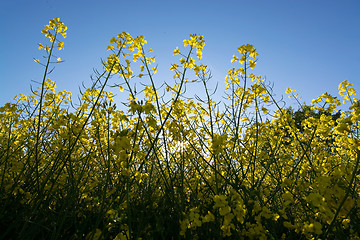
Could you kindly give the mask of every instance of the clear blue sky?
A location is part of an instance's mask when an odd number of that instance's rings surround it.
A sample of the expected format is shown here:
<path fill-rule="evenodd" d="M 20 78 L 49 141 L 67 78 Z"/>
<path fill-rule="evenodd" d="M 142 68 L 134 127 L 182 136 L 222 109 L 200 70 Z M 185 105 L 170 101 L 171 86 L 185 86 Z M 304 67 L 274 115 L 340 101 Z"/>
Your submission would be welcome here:
<path fill-rule="evenodd" d="M 178 59 L 172 56 L 173 49 L 177 46 L 182 46 L 182 40 L 189 37 L 192 32 L 204 35 L 206 43 L 203 53 L 203 63 L 209 66 L 214 77 L 211 81 L 213 87 L 218 81 L 221 91 L 227 70 L 233 66 L 230 62 L 232 55 L 237 53 L 236 48 L 244 44 L 253 44 L 260 54 L 256 69 L 256 73 L 266 77 L 274 86 L 274 90 L 278 97 L 285 93 L 286 87 L 291 87 L 307 102 L 325 92 L 336 94 L 339 82 L 349 80 L 360 93 L 360 0 L 342 0 L 337 1 L 325 0 L 288 0 L 284 1 L 268 0 L 259 1 L 255 0 L 219 0 L 215 1 L 207 0 L 155 1 L 139 0 L 135 1 L 53 0 L 0 0 L 0 28 L 1 32 L 0 45 L 0 106 L 11 100 L 18 93 L 28 93 L 31 80 L 41 81 L 43 70 L 32 58 L 41 58 L 43 52 L 37 49 L 38 43 L 47 41 L 40 31 L 50 18 L 59 17 L 68 27 L 68 36 L 65 40 L 65 48 L 59 55 L 65 62 L 56 66 L 55 73 L 50 76 L 56 81 L 59 90 L 70 90 L 76 95 L 82 82 L 89 85 L 93 68 L 101 68 L 100 60 L 107 56 L 106 48 L 111 37 L 123 31 L 129 32 L 132 36 L 143 35 L 148 42 L 147 46 L 154 50 L 159 69 L 158 82 L 170 76 L 170 63 L 175 63 Z"/>

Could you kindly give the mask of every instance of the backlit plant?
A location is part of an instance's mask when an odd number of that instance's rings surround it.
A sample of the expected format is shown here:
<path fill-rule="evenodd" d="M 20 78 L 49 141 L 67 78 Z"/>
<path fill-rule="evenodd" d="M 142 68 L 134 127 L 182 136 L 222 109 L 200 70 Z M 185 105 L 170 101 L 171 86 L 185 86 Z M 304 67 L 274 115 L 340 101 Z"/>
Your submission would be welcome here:
<path fill-rule="evenodd" d="M 289 111 L 278 103 L 263 78 L 252 73 L 257 63 L 258 52 L 251 44 L 240 46 L 231 60 L 234 64 L 225 79 L 227 97 L 222 103 L 214 101 L 207 84 L 212 75 L 202 60 L 202 53 L 205 43 L 204 37 L 195 33 L 183 42 L 184 47 L 177 47 L 172 54 L 180 59 L 169 66 L 174 78 L 164 82 L 158 82 L 154 56 L 143 36 L 133 37 L 125 31 L 112 38 L 107 49 L 110 53 L 103 63 L 103 70 L 93 79 L 92 86 L 81 92 L 77 102 L 69 91 L 56 91 L 56 82 L 49 78 L 50 66 L 61 61 L 55 52 L 63 49 L 67 27 L 56 17 L 42 31 L 50 40 L 49 45 L 39 43 L 39 49 L 45 52 L 44 60 L 33 59 L 45 68 L 40 86 L 28 96 L 20 94 L 0 108 L 0 222 L 2 239 L 231 239 L 356 239 L 360 238 L 359 199 L 359 167 L 360 153 L 359 130 L 360 104 L 352 84 L 346 80 L 339 85 L 339 98 L 325 93 L 313 100 L 309 107 L 302 106 L 304 119 L 297 123 Z M 189 95 L 186 90 L 189 83 L 203 89 L 204 99 Z M 331 116 L 345 103 L 351 106 L 335 119 Z M 116 99 L 115 94 L 128 101 L 124 103 Z M 286 91 L 296 98 L 293 89 Z"/>

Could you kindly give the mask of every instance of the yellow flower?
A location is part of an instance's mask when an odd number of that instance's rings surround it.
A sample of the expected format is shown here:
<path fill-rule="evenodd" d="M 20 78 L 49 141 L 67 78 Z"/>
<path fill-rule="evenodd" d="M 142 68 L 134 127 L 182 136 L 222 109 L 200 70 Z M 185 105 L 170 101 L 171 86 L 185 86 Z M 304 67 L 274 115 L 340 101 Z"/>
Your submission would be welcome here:
<path fill-rule="evenodd" d="M 197 56 L 200 61 L 202 57 L 202 53 L 200 49 L 198 49 L 197 52 Z"/>
<path fill-rule="evenodd" d="M 203 216 L 203 221 L 204 223 L 209 222 L 215 221 L 215 217 L 209 210 L 206 216 L 205 214 L 204 218 Z"/>
<path fill-rule="evenodd" d="M 233 57 L 231 61 L 232 64 L 234 61 L 238 61 L 239 60 L 234 54 Z"/>
<path fill-rule="evenodd" d="M 219 208 L 219 212 L 221 216 L 224 216 L 230 213 L 231 212 L 231 208 L 228 206 L 224 206 Z"/>
<path fill-rule="evenodd" d="M 268 113 L 268 109 L 264 107 L 262 107 L 262 110 L 264 114 L 267 114 Z"/>
<path fill-rule="evenodd" d="M 312 232 L 319 235 L 322 233 L 322 227 L 321 223 L 317 222 L 313 222 L 315 223 L 305 224 L 304 226 L 304 230 L 310 232 Z"/>
<path fill-rule="evenodd" d="M 60 56 L 59 58 L 58 56 L 57 61 L 59 61 L 60 63 L 61 59 Z"/>
<path fill-rule="evenodd" d="M 107 52 L 109 50 L 114 50 L 114 46 L 111 45 L 106 48 Z"/>
<path fill-rule="evenodd" d="M 172 64 L 171 68 L 169 69 L 172 71 L 176 70 L 178 67 L 178 65 L 176 64 Z"/>
<path fill-rule="evenodd" d="M 113 36 L 110 41 L 110 44 L 112 44 L 116 42 L 116 40 L 114 36 Z"/>
<path fill-rule="evenodd" d="M 63 49 L 64 45 L 64 42 L 62 41 L 61 40 L 58 44 L 58 50 L 59 50 Z"/>
<path fill-rule="evenodd" d="M 256 61 L 250 60 L 249 61 L 249 65 L 252 70 L 255 66 L 256 64 Z"/>
<path fill-rule="evenodd" d="M 174 54 L 172 55 L 176 55 L 180 54 L 180 52 L 177 46 L 175 50 L 174 49 Z"/>
<path fill-rule="evenodd" d="M 241 59 L 239 60 L 240 64 L 244 64 L 246 60 L 246 55 L 243 55 Z"/>
<path fill-rule="evenodd" d="M 259 55 L 256 51 L 256 49 L 252 49 L 249 55 L 251 57 L 254 59 L 257 58 L 255 57 Z"/>

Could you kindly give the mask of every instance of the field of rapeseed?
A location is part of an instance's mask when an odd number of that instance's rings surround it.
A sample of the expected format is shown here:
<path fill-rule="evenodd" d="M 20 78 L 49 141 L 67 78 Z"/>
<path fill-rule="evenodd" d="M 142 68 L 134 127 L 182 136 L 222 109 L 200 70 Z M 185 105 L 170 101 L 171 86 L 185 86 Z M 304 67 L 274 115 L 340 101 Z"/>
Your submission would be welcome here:
<path fill-rule="evenodd" d="M 5 239 L 268 239 L 360 239 L 359 165 L 360 157 L 359 125 L 360 105 L 351 83 L 344 81 L 339 86 L 339 97 L 324 94 L 313 100 L 300 123 L 296 123 L 292 115 L 277 102 L 261 76 L 256 76 L 251 72 L 256 64 L 258 53 L 251 44 L 240 46 L 231 61 L 235 67 L 229 70 L 226 78 L 225 107 L 214 101 L 207 85 L 211 75 L 206 65 L 200 64 L 205 43 L 202 35 L 193 35 L 183 41 L 184 47 L 177 47 L 173 54 L 180 60 L 169 69 L 174 73 L 171 83 L 159 83 L 154 79 L 157 69 L 154 65 L 155 59 L 143 36 L 133 37 L 126 31 L 112 38 L 107 49 L 110 53 L 103 65 L 104 69 L 93 79 L 92 86 L 81 93 L 77 103 L 68 91 L 57 91 L 55 82 L 48 77 L 53 63 L 61 62 L 57 52 L 63 48 L 67 27 L 57 18 L 51 20 L 42 31 L 50 41 L 38 45 L 45 55 L 42 61 L 34 59 L 44 67 L 43 79 L 38 89 L 28 96 L 21 94 L 0 109 L 0 238 Z M 203 87 L 204 99 L 186 96 L 186 87 L 189 83 Z M 128 95 L 127 103 L 115 101 L 115 94 Z M 345 102 L 350 108 L 342 110 L 336 119 L 332 117 Z M 109 91 L 110 84 L 115 85 L 116 93 Z M 290 96 L 296 97 L 292 89 L 287 89 Z M 134 81 L 140 83 L 134 88 Z"/>

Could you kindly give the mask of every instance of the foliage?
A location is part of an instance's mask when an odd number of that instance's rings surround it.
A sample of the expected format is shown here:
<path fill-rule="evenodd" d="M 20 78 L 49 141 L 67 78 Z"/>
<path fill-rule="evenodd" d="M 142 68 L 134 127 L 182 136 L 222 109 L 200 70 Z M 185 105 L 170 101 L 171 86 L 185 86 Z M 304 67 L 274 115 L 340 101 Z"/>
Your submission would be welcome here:
<path fill-rule="evenodd" d="M 0 235 L 4 239 L 246 239 L 356 239 L 360 237 L 359 167 L 360 153 L 359 130 L 360 104 L 350 83 L 345 81 L 339 85 L 339 95 L 352 106 L 333 119 L 341 103 L 338 98 L 325 93 L 312 102 L 308 109 L 319 114 L 307 115 L 297 122 L 290 111 L 280 107 L 262 78 L 251 73 L 256 64 L 258 53 L 251 44 L 241 46 L 231 60 L 241 67 L 229 69 L 225 82 L 227 98 L 223 110 L 211 97 L 207 84 L 211 76 L 207 66 L 200 63 L 205 42 L 203 36 L 194 34 L 184 41 L 184 48 L 174 50 L 174 55 L 180 55 L 179 62 L 170 66 L 174 73 L 172 82 L 158 83 L 155 79 L 156 69 L 152 50 L 145 47 L 146 41 L 143 36 L 133 37 L 124 31 L 111 39 L 107 50 L 111 52 L 103 63 L 104 69 L 94 80 L 92 86 L 82 92 L 77 105 L 68 91 L 56 92 L 56 83 L 48 78 L 50 65 L 61 62 L 60 57 L 54 57 L 54 51 L 63 49 L 64 43 L 58 39 L 66 36 L 66 26 L 57 18 L 51 20 L 42 32 L 50 39 L 50 46 L 39 44 L 39 49 L 45 50 L 45 62 L 34 59 L 45 68 L 40 88 L 29 96 L 20 94 L 0 108 L 0 228 L 5 230 Z M 193 83 L 203 87 L 206 99 L 187 97 L 185 88 Z M 120 95 L 128 94 L 127 103 L 115 102 L 115 94 L 107 89 L 112 79 Z"/>

